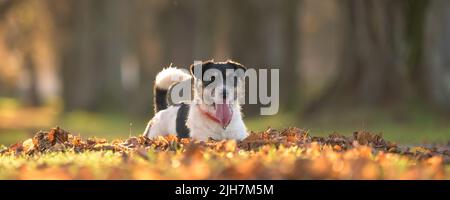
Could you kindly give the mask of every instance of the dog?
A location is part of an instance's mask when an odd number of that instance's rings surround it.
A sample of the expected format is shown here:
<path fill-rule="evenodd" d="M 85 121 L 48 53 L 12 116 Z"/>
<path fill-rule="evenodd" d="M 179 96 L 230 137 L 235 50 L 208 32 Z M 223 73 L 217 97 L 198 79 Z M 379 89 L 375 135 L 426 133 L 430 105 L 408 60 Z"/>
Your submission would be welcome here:
<path fill-rule="evenodd" d="M 242 64 L 229 60 L 225 62 L 215 62 L 211 60 L 196 65 L 192 64 L 189 68 L 190 73 L 186 70 L 170 67 L 164 69 L 158 73 L 155 80 L 154 93 L 154 99 L 155 115 L 148 123 L 143 135 L 150 138 L 172 134 L 176 134 L 180 138 L 186 138 L 190 137 L 195 140 L 204 141 L 211 139 L 218 140 L 228 139 L 237 140 L 242 140 L 248 136 L 247 130 L 242 117 L 240 102 L 240 98 L 243 94 L 245 78 L 242 74 L 244 74 L 246 69 Z M 192 90 L 193 96 L 193 101 L 174 104 L 169 106 L 167 98 L 168 92 L 172 86 L 184 81 L 189 81 L 193 82 Z"/>

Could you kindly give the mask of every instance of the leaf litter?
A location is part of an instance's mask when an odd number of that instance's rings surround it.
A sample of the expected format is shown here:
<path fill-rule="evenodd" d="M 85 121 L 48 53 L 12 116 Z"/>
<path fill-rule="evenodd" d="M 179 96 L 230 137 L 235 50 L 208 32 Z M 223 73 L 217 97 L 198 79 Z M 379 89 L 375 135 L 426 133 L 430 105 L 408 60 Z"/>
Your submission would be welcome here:
<path fill-rule="evenodd" d="M 408 147 L 385 140 L 381 135 L 363 131 L 355 132 L 349 137 L 334 133 L 326 137 L 311 136 L 307 131 L 294 127 L 278 130 L 269 128 L 261 132 L 252 132 L 244 141 L 225 140 L 217 141 L 212 139 L 202 142 L 184 138 L 180 139 L 174 136 L 159 137 L 152 139 L 143 136 L 133 137 L 123 140 L 114 140 L 110 142 L 104 139 L 94 138 L 83 139 L 57 127 L 47 131 L 38 131 L 33 138 L 0 149 L 0 160 L 21 161 L 17 166 L 7 165 L 7 162 L 0 162 L 0 178 L 17 179 L 39 179 L 50 173 L 52 179 L 66 178 L 81 179 L 197 179 L 450 179 L 450 144 L 443 145 Z M 72 162 L 78 158 L 83 159 L 95 159 L 91 165 L 81 162 Z M 72 161 L 51 161 L 52 156 Z M 2 169 L 11 169 L 14 173 Z"/>

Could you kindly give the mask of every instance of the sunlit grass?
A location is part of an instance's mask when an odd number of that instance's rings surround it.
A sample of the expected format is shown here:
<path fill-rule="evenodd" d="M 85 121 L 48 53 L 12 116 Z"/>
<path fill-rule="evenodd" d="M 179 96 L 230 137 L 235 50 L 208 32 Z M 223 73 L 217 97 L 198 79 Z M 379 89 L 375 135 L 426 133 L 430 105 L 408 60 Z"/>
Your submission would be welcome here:
<path fill-rule="evenodd" d="M 147 121 L 146 119 L 135 119 L 128 116 L 115 113 L 93 113 L 85 112 L 77 111 L 79 112 L 74 112 L 63 114 L 62 120 L 57 124 L 74 133 L 79 133 L 84 135 L 90 137 L 96 136 L 106 138 L 106 139 L 125 138 L 129 137 L 131 135 L 137 135 L 141 134 L 146 125 Z"/>
<path fill-rule="evenodd" d="M 243 117 L 249 131 L 260 131 L 269 127 L 279 129 L 294 126 L 306 129 L 313 135 L 322 136 L 335 132 L 345 135 L 351 136 L 353 132 L 363 130 L 382 134 L 388 140 L 406 144 L 430 143 L 434 142 L 445 143 L 450 140 L 450 126 L 447 120 L 437 117 L 425 109 L 416 108 L 409 110 L 400 117 L 395 115 L 389 110 L 367 110 L 355 108 L 344 113 L 329 111 L 314 117 L 305 116 L 301 117 L 298 113 L 284 112 L 271 116 Z M 5 98 L 0 98 L 0 144 L 9 145 L 30 138 L 37 130 L 58 126 L 62 127 L 76 134 L 81 134 L 86 137 L 96 137 L 109 139 L 124 138 L 141 134 L 152 114 L 147 117 L 138 118 L 119 113 L 97 113 L 81 111 L 77 111 L 66 113 L 61 113 L 61 107 L 59 103 L 36 109 L 25 107 L 16 100 Z"/>
<path fill-rule="evenodd" d="M 249 131 L 261 131 L 267 129 L 268 127 L 273 128 L 279 129 L 284 128 L 291 126 L 296 126 L 300 124 L 300 121 L 296 120 L 297 119 L 294 113 L 281 113 L 280 114 L 274 115 L 256 117 L 248 118 L 244 118 L 245 123 Z"/>
<path fill-rule="evenodd" d="M 350 136 L 356 131 L 367 131 L 382 134 L 386 139 L 400 143 L 407 144 L 432 143 L 434 142 L 441 143 L 446 143 L 450 141 L 450 124 L 432 114 L 421 111 L 414 111 L 408 114 L 408 119 L 400 121 L 387 112 L 378 112 L 374 111 L 366 112 L 360 112 L 339 114 L 333 113 L 329 113 L 310 119 L 304 117 L 302 120 L 299 116 L 292 113 L 282 113 L 272 116 L 267 116 L 247 119 L 246 124 L 249 130 L 260 131 L 268 127 L 277 128 L 285 128 L 290 126 L 294 126 L 306 129 L 314 136 L 325 136 L 335 132 L 345 135 Z"/>
<path fill-rule="evenodd" d="M 396 142 L 406 144 L 433 143 L 447 143 L 450 139 L 450 125 L 447 120 L 439 117 L 429 111 L 417 109 L 408 111 L 400 115 L 394 114 L 388 110 L 361 110 L 355 109 L 355 111 L 343 113 L 329 113 L 313 119 L 305 120 L 296 126 L 308 128 L 311 133 L 321 136 L 336 132 L 346 135 L 350 135 L 355 131 L 368 131 L 382 134 L 385 139 Z"/>

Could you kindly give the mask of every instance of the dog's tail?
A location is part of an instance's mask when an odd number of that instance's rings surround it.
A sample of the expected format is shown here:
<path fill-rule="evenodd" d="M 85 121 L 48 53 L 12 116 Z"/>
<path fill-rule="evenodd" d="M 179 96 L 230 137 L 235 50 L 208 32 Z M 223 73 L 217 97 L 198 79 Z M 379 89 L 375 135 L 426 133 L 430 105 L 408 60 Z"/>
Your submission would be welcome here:
<path fill-rule="evenodd" d="M 183 70 L 171 67 L 168 67 L 159 72 L 156 77 L 154 89 L 154 105 L 155 113 L 159 112 L 158 111 L 166 109 L 168 105 L 167 98 L 167 93 L 171 86 L 175 84 L 191 78 L 191 75 Z"/>

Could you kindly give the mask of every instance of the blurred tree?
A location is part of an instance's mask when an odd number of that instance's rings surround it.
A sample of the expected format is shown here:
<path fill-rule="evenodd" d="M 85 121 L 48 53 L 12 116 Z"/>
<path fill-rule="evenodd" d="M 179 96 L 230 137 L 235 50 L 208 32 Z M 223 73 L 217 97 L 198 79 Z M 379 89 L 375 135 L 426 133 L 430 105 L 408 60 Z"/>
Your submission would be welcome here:
<path fill-rule="evenodd" d="M 19 97 L 21 101 L 30 106 L 38 106 L 42 105 L 42 99 L 43 99 L 39 93 L 38 88 L 40 82 L 38 74 L 39 66 L 36 65 L 37 59 L 36 54 L 39 49 L 35 42 L 43 38 L 41 37 L 46 23 L 42 23 L 42 26 L 38 26 L 38 20 L 48 20 L 47 18 L 43 17 L 40 19 L 36 16 L 40 16 L 42 9 L 37 2 L 19 0 L 17 1 L 6 1 L 0 2 L 0 22 L 6 27 L 5 32 L 6 37 L 4 38 L 6 46 L 13 52 L 17 52 L 18 57 L 21 58 L 21 73 L 18 85 L 20 85 L 18 91 Z M 10 20 L 3 21 L 3 19 L 8 19 Z"/>
<path fill-rule="evenodd" d="M 300 107 L 298 95 L 298 91 L 300 82 L 298 74 L 299 47 L 300 43 L 299 16 L 302 1 L 290 0 L 285 1 L 231 1 L 231 16 L 230 37 L 231 45 L 230 49 L 232 58 L 253 68 L 275 68 L 280 69 L 280 105 L 281 109 L 292 111 Z M 255 114 L 259 112 L 259 105 L 246 105 L 244 108 L 247 113 Z"/>
<path fill-rule="evenodd" d="M 121 89 L 120 80 L 120 65 L 125 46 L 126 41 L 123 36 L 124 32 L 124 21 L 128 18 L 118 9 L 126 9 L 127 3 L 123 1 L 117 0 L 110 1 L 100 0 L 97 1 L 85 0 L 74 1 L 68 0 L 49 3 L 52 12 L 57 22 L 59 41 L 59 48 L 61 72 L 63 84 L 63 97 L 66 110 L 84 109 L 88 110 L 111 109 L 116 110 L 123 106 L 122 102 L 124 97 Z"/>
<path fill-rule="evenodd" d="M 280 85 L 281 88 L 289 88 L 289 90 L 285 90 L 280 93 L 280 98 L 285 98 L 284 109 L 294 111 L 298 111 L 301 104 L 300 99 L 299 92 L 292 93 L 291 91 L 299 91 L 301 81 L 299 79 L 299 75 L 298 71 L 299 65 L 299 47 L 301 43 L 300 39 L 301 37 L 299 28 L 300 26 L 299 14 L 301 6 L 301 1 L 297 0 L 287 0 L 289 1 L 284 1 L 282 7 L 281 7 L 283 15 L 281 24 L 282 24 L 283 35 L 281 36 L 284 50 L 280 65 L 283 66 L 282 71 L 280 71 L 280 76 L 282 77 Z"/>
<path fill-rule="evenodd" d="M 410 79 L 411 86 L 414 88 L 418 96 L 423 97 L 428 96 L 426 90 L 426 81 L 424 75 L 427 69 L 423 62 L 423 55 L 425 51 L 423 41 L 424 43 L 425 21 L 429 0 L 407 0 L 406 17 L 407 19 L 406 24 L 406 38 L 407 44 L 408 58 L 407 65 L 411 74 Z"/>
<path fill-rule="evenodd" d="M 8 12 L 13 6 L 17 1 L 10 0 L 6 0 L 4 1 L 0 1 L 0 25 L 3 25 L 3 20 L 6 19 L 6 15 Z M 5 95 L 9 93 L 8 90 L 7 84 L 0 82 L 0 95 Z M 2 79 L 1 81 L 3 81 Z"/>
<path fill-rule="evenodd" d="M 137 114 L 151 113 L 152 83 L 155 75 L 162 67 L 167 66 L 172 62 L 175 66 L 184 67 L 196 60 L 205 60 L 213 58 L 220 61 L 230 58 L 250 67 L 280 67 L 280 91 L 282 108 L 289 111 L 300 108 L 299 53 L 301 45 L 300 14 L 304 1 L 289 0 L 279 1 L 260 0 L 240 1 L 223 1 L 213 2 L 204 0 L 184 1 L 157 1 L 135 0 L 126 2 L 119 0 L 66 0 L 54 1 L 45 1 L 56 25 L 56 56 L 63 85 L 62 94 L 67 110 L 126 110 Z M 424 97 L 439 108 L 450 109 L 450 93 L 448 53 L 448 10 L 449 4 L 443 0 L 405 0 L 401 1 L 379 0 L 344 0 L 335 4 L 339 6 L 340 53 L 334 79 L 320 97 L 312 102 L 306 111 L 310 113 L 328 105 L 336 105 L 342 102 L 352 105 L 359 103 L 374 106 L 406 101 L 418 90 L 420 98 Z M 22 53 L 23 67 L 31 77 L 32 86 L 38 81 L 35 57 L 36 49 L 27 46 L 33 39 L 38 22 L 29 20 L 27 25 L 17 29 L 11 44 Z M 20 1 L 4 0 L 0 2 L 0 23 L 5 13 Z M 29 100 L 38 94 L 35 87 L 30 87 Z M 259 109 L 258 105 L 245 109 L 254 115 Z M 316 57 L 322 59 L 323 54 Z M 130 82 L 130 77 L 136 80 Z"/>
<path fill-rule="evenodd" d="M 5 19 L 5 16 L 8 11 L 15 5 L 16 5 L 20 2 L 22 1 L 18 0 L 3 0 L 1 1 L 0 2 L 0 20 Z"/>
<path fill-rule="evenodd" d="M 345 102 L 349 105 L 360 103 L 374 106 L 384 103 L 391 103 L 398 102 L 405 98 L 408 92 L 408 72 L 406 66 L 407 55 L 405 51 L 406 44 L 402 37 L 405 35 L 405 15 L 406 1 L 374 0 L 361 1 L 357 0 L 346 0 L 339 3 L 342 20 L 341 47 L 337 73 L 335 79 L 317 100 L 313 101 L 306 110 L 307 114 L 314 112 L 327 105 Z"/>
<path fill-rule="evenodd" d="M 61 72 L 63 83 L 63 94 L 66 110 L 86 109 L 91 110 L 109 105 L 117 110 L 124 107 L 135 113 L 151 112 L 151 89 L 154 76 L 162 67 L 167 66 L 172 62 L 174 66 L 185 67 L 192 64 L 194 60 L 211 60 L 222 61 L 231 58 L 251 67 L 280 67 L 282 79 L 281 87 L 289 87 L 293 90 L 297 89 L 298 80 L 296 71 L 298 67 L 298 21 L 299 1 L 290 0 L 275 3 L 271 1 L 249 1 L 214 2 L 202 0 L 194 1 L 141 1 L 137 0 L 126 3 L 122 1 L 94 1 L 84 0 L 76 1 L 65 0 L 49 5 L 57 23 Z M 123 73 L 123 59 L 134 60 L 138 67 L 139 81 L 138 88 L 126 91 L 120 86 L 120 77 Z M 281 105 L 289 109 L 295 107 L 297 93 L 282 90 L 282 98 L 287 102 Z M 136 98 L 124 98 L 124 96 L 133 96 Z"/>
<path fill-rule="evenodd" d="M 426 66 L 423 71 L 426 95 L 427 95 L 430 102 L 438 108 L 450 114 L 450 8 L 450 1 L 442 0 L 431 0 L 427 11 L 424 29 L 425 31 L 422 46 L 425 49 L 424 54 L 423 65 Z"/>
<path fill-rule="evenodd" d="M 37 68 L 35 64 L 35 60 L 33 58 L 31 53 L 27 51 L 24 55 L 24 69 L 27 73 L 29 80 L 29 84 L 24 96 L 22 100 L 29 105 L 34 106 L 38 106 L 42 104 L 41 100 L 38 93 L 38 81 Z"/>

